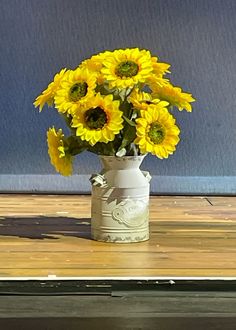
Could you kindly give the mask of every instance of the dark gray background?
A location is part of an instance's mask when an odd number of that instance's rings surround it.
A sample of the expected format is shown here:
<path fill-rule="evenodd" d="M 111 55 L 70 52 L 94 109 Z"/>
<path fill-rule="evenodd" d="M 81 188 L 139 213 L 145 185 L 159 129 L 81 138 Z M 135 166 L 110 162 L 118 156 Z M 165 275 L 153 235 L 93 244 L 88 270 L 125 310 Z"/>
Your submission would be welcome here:
<path fill-rule="evenodd" d="M 80 173 L 72 178 L 64 178 L 56 174 L 49 161 L 45 136 L 48 126 L 65 127 L 54 109 L 45 109 L 40 115 L 32 104 L 35 98 L 47 85 L 62 67 L 74 68 L 84 59 L 95 53 L 109 49 L 133 47 L 147 48 L 162 61 L 170 63 L 172 72 L 171 76 L 173 84 L 181 86 L 185 91 L 190 91 L 197 100 L 193 105 L 193 113 L 175 111 L 178 125 L 181 129 L 181 140 L 174 155 L 165 160 L 160 160 L 150 155 L 145 159 L 142 168 L 150 171 L 153 177 L 152 184 L 152 192 L 172 194 L 179 193 L 199 193 L 228 194 L 236 192 L 236 69 L 236 0 L 0 0 L 0 30 L 1 34 L 0 71 L 1 94 L 0 149 L 0 191 L 48 191 L 89 192 L 88 174 L 100 170 L 100 164 L 96 156 L 86 153 L 79 156 L 75 166 L 75 173 Z"/>

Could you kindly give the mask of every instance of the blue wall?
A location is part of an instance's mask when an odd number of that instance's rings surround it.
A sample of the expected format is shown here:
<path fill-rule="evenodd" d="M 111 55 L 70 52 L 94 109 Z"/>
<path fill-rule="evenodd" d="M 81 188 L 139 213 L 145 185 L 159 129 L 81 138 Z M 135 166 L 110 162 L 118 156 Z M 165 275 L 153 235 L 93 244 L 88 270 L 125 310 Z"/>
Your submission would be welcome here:
<path fill-rule="evenodd" d="M 57 71 L 64 67 L 73 68 L 82 60 L 102 50 L 137 46 L 149 49 L 162 60 L 172 64 L 172 82 L 187 91 L 191 91 L 197 100 L 193 105 L 193 113 L 176 112 L 177 123 L 182 130 L 180 143 L 175 154 L 166 160 L 160 160 L 151 155 L 146 158 L 142 169 L 148 169 L 153 176 L 152 193 L 236 193 L 236 69 L 236 0 L 0 0 L 0 22 L 1 43 L 0 62 L 1 101 L 0 142 L 0 191 L 59 191 L 88 192 L 90 187 L 87 178 L 89 174 L 101 168 L 96 156 L 83 152 L 76 164 L 76 172 L 80 172 L 72 179 L 65 179 L 56 174 L 49 162 L 45 134 L 49 126 L 64 127 L 55 110 L 47 109 L 40 114 L 32 105 L 33 100 L 47 85 Z"/>

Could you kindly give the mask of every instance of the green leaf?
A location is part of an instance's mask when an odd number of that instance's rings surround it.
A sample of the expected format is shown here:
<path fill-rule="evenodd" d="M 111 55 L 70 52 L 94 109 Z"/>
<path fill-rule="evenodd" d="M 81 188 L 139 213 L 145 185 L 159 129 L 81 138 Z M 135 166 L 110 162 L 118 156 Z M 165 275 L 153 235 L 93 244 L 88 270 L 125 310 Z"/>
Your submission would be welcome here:
<path fill-rule="evenodd" d="M 74 156 L 88 149 L 89 145 L 88 142 L 84 141 L 82 141 L 79 137 L 71 136 L 66 139 L 66 144 L 68 149 L 68 153 L 69 153 L 73 156 Z"/>
<path fill-rule="evenodd" d="M 126 125 L 123 130 L 123 138 L 120 146 L 118 150 L 119 151 L 124 148 L 128 146 L 133 142 L 136 137 L 136 127 L 134 126 Z"/>
<path fill-rule="evenodd" d="M 111 156 L 115 155 L 114 141 L 110 141 L 112 142 L 105 143 L 99 142 L 94 145 L 89 147 L 88 150 L 89 151 L 96 154 L 101 155 L 106 155 Z"/>
<path fill-rule="evenodd" d="M 123 116 L 123 117 L 127 123 L 131 126 L 135 126 L 134 127 L 136 126 L 135 122 L 131 120 L 124 115 Z"/>
<path fill-rule="evenodd" d="M 104 95 L 108 95 L 114 93 L 115 91 L 115 89 L 110 89 L 108 85 L 109 84 L 99 84 L 101 85 L 97 85 L 95 90 L 97 94 L 99 91 L 100 93 L 100 94 Z"/>
<path fill-rule="evenodd" d="M 120 109 L 127 118 L 131 118 L 130 117 L 132 110 L 132 104 L 126 101 L 122 102 L 120 105 Z"/>
<path fill-rule="evenodd" d="M 135 87 L 131 88 L 127 88 L 126 91 L 126 98 L 130 95 L 134 88 Z"/>
<path fill-rule="evenodd" d="M 122 89 L 119 93 L 119 95 L 122 101 L 125 101 L 126 95 L 126 89 Z"/>

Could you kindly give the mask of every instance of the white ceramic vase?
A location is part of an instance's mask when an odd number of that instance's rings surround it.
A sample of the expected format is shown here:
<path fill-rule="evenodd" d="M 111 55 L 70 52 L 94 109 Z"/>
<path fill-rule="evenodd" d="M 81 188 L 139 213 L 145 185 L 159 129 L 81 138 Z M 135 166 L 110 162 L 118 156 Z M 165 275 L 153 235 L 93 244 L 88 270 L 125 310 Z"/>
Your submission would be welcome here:
<path fill-rule="evenodd" d="M 145 156 L 126 156 L 122 157 L 110 156 L 100 156 L 103 168 L 100 174 L 93 174 L 90 180 L 92 184 L 91 230 L 92 239 L 99 241 L 122 243 L 127 243 L 144 241 L 149 239 L 149 196 L 150 186 L 149 182 L 151 178 L 148 172 L 141 171 L 139 168 Z"/>

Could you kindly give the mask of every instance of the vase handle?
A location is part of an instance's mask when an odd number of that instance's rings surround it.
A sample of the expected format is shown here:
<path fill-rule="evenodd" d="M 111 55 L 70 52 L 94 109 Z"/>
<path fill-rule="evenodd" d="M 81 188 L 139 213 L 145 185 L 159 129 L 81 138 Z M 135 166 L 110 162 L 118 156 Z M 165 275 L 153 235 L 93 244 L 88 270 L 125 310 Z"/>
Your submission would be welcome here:
<path fill-rule="evenodd" d="M 144 176 L 147 180 L 149 183 L 151 181 L 152 177 L 148 171 L 142 171 L 142 172 Z"/>
<path fill-rule="evenodd" d="M 107 185 L 107 182 L 104 176 L 105 175 L 102 175 L 98 173 L 99 174 L 92 174 L 92 175 L 89 180 L 90 180 L 91 184 L 95 186 L 104 187 Z"/>

